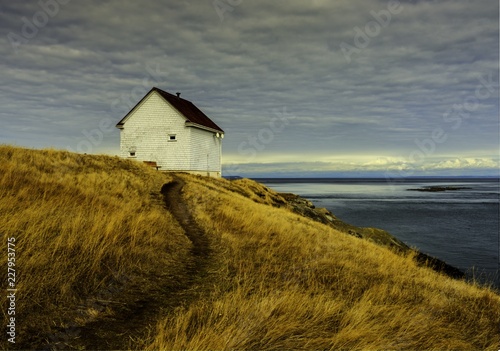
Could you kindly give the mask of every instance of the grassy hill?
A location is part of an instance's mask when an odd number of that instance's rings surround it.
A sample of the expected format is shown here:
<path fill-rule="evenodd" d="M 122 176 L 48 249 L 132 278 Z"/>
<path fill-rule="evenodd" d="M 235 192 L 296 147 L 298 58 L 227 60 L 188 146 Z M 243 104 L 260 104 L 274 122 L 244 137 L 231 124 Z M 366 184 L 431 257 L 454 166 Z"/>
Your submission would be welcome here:
<path fill-rule="evenodd" d="M 0 263 L 7 270 L 7 239 L 15 238 L 16 299 L 15 304 L 16 344 L 8 342 L 6 333 L 1 340 L 3 349 L 78 349 L 217 350 L 242 349 L 277 350 L 287 349 L 452 350 L 498 350 L 500 343 L 500 296 L 490 289 L 447 277 L 417 264 L 413 253 L 401 253 L 345 233 L 290 211 L 285 198 L 260 184 L 246 179 L 232 181 L 158 172 L 138 163 L 113 157 L 81 155 L 51 150 L 40 151 L 0 146 L 0 230 L 5 254 L 1 256 Z M 8 301 L 4 298 L 2 323 L 9 324 Z M 4 278 L 2 288 L 6 297 L 7 282 Z"/>

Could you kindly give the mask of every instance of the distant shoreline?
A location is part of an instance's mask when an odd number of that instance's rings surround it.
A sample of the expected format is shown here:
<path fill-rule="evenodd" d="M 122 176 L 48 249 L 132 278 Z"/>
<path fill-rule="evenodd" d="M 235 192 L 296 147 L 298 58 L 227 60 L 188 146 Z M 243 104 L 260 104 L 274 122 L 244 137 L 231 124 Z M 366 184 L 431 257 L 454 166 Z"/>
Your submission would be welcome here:
<path fill-rule="evenodd" d="M 393 183 L 429 182 L 461 182 L 465 181 L 469 182 L 473 181 L 490 182 L 500 182 L 500 177 L 494 176 L 457 176 L 453 177 L 412 177 L 389 179 L 381 177 L 304 177 L 254 177 L 248 178 L 258 182 L 273 183 L 306 183 L 310 182 L 321 183 L 336 183 L 357 182 L 355 183 L 363 182 L 386 183 L 390 184 Z"/>

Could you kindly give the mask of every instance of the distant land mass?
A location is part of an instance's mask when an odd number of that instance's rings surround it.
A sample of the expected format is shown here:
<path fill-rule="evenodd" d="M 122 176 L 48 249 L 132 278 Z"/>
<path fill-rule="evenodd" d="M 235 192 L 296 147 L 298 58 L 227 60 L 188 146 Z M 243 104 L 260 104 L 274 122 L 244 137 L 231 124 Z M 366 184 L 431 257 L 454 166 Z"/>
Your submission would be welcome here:
<path fill-rule="evenodd" d="M 418 188 L 406 189 L 409 191 L 431 192 L 437 192 L 452 191 L 461 190 L 472 189 L 468 187 L 444 186 L 425 186 L 427 187 Z"/>

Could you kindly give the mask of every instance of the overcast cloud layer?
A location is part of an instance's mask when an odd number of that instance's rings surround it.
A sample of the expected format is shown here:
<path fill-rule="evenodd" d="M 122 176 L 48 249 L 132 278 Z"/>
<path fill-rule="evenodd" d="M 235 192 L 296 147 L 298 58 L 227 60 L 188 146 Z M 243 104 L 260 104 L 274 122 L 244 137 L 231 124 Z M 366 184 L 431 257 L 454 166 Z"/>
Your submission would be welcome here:
<path fill-rule="evenodd" d="M 154 1 L 117 1 L 24 0 L 2 4 L 0 8 L 1 118 L 0 142 L 35 148 L 52 147 L 80 152 L 118 154 L 119 132 L 114 126 L 153 85 L 173 93 L 178 92 L 198 106 L 226 131 L 223 148 L 225 173 L 245 175 L 327 175 L 393 174 L 402 176 L 421 175 L 497 175 L 499 164 L 498 73 L 499 69 L 498 0 L 401 1 L 355 0 L 326 1 L 192 0 L 162 2 Z"/>

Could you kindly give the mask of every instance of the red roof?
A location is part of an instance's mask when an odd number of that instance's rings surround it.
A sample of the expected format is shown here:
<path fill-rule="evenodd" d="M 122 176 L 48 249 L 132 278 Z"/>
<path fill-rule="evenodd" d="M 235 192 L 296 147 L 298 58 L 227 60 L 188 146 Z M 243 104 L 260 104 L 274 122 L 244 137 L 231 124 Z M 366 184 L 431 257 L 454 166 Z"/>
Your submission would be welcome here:
<path fill-rule="evenodd" d="M 149 95 L 152 91 L 156 91 L 158 93 L 179 112 L 186 118 L 188 122 L 212 129 L 224 133 L 224 131 L 218 126 L 207 116 L 191 102 L 175 95 L 174 95 L 155 87 L 153 87 L 141 100 L 117 125 L 117 127 L 123 126 L 127 117 L 144 98 Z"/>

